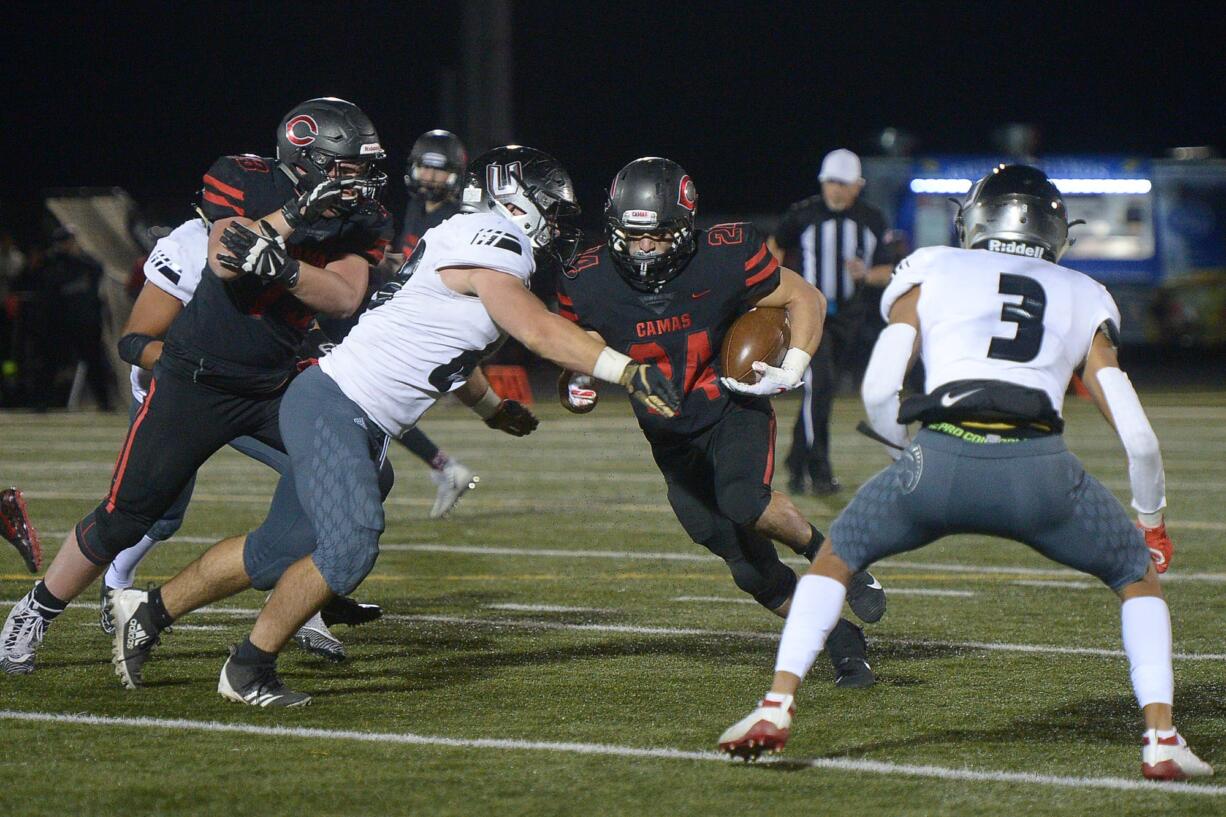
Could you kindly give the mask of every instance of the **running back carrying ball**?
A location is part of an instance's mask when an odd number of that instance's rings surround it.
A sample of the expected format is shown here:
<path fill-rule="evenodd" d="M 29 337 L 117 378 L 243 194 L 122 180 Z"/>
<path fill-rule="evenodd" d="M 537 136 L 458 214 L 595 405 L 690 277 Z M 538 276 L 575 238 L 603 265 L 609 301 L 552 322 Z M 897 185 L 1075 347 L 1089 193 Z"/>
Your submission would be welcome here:
<path fill-rule="evenodd" d="M 772 307 L 759 307 L 750 310 L 735 321 L 724 336 L 721 352 L 724 376 L 749 384 L 759 382 L 761 375 L 751 367 L 755 361 L 762 361 L 772 366 L 780 366 L 790 344 L 790 330 L 785 309 Z"/>

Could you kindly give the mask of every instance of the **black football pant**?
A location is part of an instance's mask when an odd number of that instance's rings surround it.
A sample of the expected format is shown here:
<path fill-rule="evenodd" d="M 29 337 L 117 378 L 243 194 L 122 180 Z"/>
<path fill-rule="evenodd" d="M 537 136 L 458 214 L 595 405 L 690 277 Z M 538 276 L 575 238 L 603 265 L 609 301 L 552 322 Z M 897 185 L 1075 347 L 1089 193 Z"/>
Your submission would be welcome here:
<path fill-rule="evenodd" d="M 237 437 L 249 436 L 279 451 L 285 451 L 278 426 L 278 409 L 283 389 L 260 397 L 240 396 L 204 385 L 157 365 L 146 398 L 131 425 L 115 466 L 108 496 L 76 526 L 77 541 L 85 557 L 99 566 L 107 566 L 119 552 L 135 544 L 171 507 L 198 470 L 211 455 Z"/>
<path fill-rule="evenodd" d="M 744 404 L 734 404 L 715 425 L 691 435 L 649 435 L 653 456 L 666 481 L 669 501 L 679 522 L 693 541 L 704 546 L 725 561 L 737 586 L 772 611 L 790 598 L 797 580 L 793 571 L 781 562 L 773 542 L 752 529 L 770 501 L 775 449 L 775 418 L 768 399 Z"/>

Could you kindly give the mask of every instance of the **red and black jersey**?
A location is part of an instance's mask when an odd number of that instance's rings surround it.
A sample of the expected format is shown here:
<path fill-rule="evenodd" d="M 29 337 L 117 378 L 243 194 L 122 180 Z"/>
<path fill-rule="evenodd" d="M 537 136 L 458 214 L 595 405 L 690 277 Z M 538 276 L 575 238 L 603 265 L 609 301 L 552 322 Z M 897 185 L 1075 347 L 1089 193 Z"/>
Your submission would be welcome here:
<path fill-rule="evenodd" d="M 224 281 L 206 267 L 194 296 L 167 332 L 163 360 L 196 378 L 232 391 L 261 391 L 282 383 L 294 368 L 297 351 L 315 313 L 279 283 L 265 284 L 251 275 Z M 244 155 L 219 158 L 204 176 L 202 210 L 212 221 L 239 216 L 255 219 L 274 213 L 288 200 L 297 196 L 293 183 L 273 159 Z M 325 219 L 291 234 L 286 245 L 291 256 L 318 267 L 350 254 L 358 254 L 375 266 L 382 258 L 391 238 L 391 218 L 378 202 L 370 202 L 344 218 Z"/>
<path fill-rule="evenodd" d="M 394 251 L 409 257 L 426 231 L 440 224 L 448 218 L 460 212 L 461 207 L 459 203 L 454 201 L 446 201 L 432 212 L 427 212 L 426 207 L 427 202 L 424 197 L 410 193 L 408 199 L 400 233 L 394 245 Z"/>
<path fill-rule="evenodd" d="M 582 252 L 562 277 L 559 295 L 560 315 L 600 334 L 609 346 L 638 360 L 657 364 L 684 396 L 680 414 L 669 420 L 631 401 L 645 433 L 691 434 L 712 425 L 730 408 L 732 398 L 719 382 L 722 370 L 718 356 L 724 335 L 733 321 L 780 284 L 780 265 L 767 248 L 763 236 L 751 223 L 728 223 L 697 231 L 695 253 L 681 273 L 655 294 L 633 289 L 617 272 L 605 244 Z"/>

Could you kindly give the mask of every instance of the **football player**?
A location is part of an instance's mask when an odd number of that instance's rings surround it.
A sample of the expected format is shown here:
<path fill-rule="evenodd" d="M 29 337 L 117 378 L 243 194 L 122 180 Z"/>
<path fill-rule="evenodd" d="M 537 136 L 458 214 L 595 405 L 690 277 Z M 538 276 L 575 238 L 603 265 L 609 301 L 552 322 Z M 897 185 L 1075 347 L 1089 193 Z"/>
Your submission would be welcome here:
<path fill-rule="evenodd" d="M 921 547 L 949 533 L 978 533 L 1015 539 L 1053 560 L 1098 578 L 1121 598 L 1122 635 L 1134 691 L 1145 721 L 1141 773 L 1151 779 L 1181 779 L 1212 774 L 1212 768 L 1194 755 L 1173 725 L 1172 625 L 1157 575 L 1168 567 L 1172 548 L 1164 526 L 1165 482 L 1158 440 L 1117 357 L 1120 312 L 1104 286 L 1057 263 L 1068 244 L 1069 221 L 1061 194 L 1039 169 L 1023 165 L 999 166 L 973 186 L 955 218 L 961 247 L 921 248 L 900 263 L 882 299 L 882 313 L 890 322 L 876 343 L 862 390 L 872 429 L 896 446 L 896 461 L 865 484 L 831 526 L 831 534 L 796 591 L 778 651 L 774 684 L 754 712 L 724 732 L 719 748 L 744 758 L 782 749 L 788 739 L 796 691 L 835 623 L 851 575 L 879 559 Z M 1062 400 L 1076 369 L 1127 451 L 1136 527 L 1118 500 L 1067 450 L 1063 438 Z M 898 390 L 917 352 L 925 365 L 927 393 L 899 404 Z M 912 441 L 905 424 L 922 423 Z"/>
<path fill-rule="evenodd" d="M 225 698 L 261 707 L 306 705 L 311 696 L 288 689 L 276 674 L 276 656 L 303 621 L 335 595 L 350 593 L 373 568 L 384 523 L 376 472 L 391 436 L 402 436 L 441 396 L 453 392 L 491 427 L 519 437 L 534 431 L 538 420 L 518 402 L 499 399 L 477 367 L 509 334 L 558 364 L 624 386 L 633 396 L 668 417 L 680 403 L 671 382 L 653 365 L 642 364 L 602 344 L 550 312 L 526 288 L 538 255 L 552 255 L 567 239 L 566 218 L 578 210 L 569 175 L 555 159 L 535 149 L 511 145 L 484 153 L 470 170 L 463 199 L 475 212 L 452 218 L 426 233 L 402 268 L 344 340 L 292 382 L 281 407 L 281 425 L 290 459 L 289 473 L 263 526 L 247 536 L 221 542 L 163 587 L 150 593 L 128 590 L 114 596 L 117 635 L 114 665 L 126 684 L 134 687 L 160 631 L 186 612 L 240 590 L 253 581 L 275 579 L 276 586 L 248 638 L 235 647 L 221 671 L 218 690 Z M 283 520 L 306 521 L 287 535 Z"/>
<path fill-rule="evenodd" d="M 697 196 L 693 181 L 677 163 L 651 156 L 630 162 L 615 175 L 606 206 L 606 243 L 583 252 L 561 278 L 560 312 L 599 340 L 639 361 L 656 363 L 684 397 L 680 415 L 671 418 L 638 403 L 635 413 L 667 486 L 669 502 L 686 533 L 725 561 L 737 585 L 774 614 L 786 616 L 797 578 L 780 559 L 773 543 L 778 542 L 811 560 L 824 538 L 784 493 L 772 492 L 776 428 L 770 396 L 798 386 L 821 336 L 825 307 L 820 292 L 777 261 L 752 223 L 728 223 L 698 231 L 694 225 Z M 731 322 L 754 306 L 786 308 L 790 322 L 792 345 L 779 367 L 754 363 L 762 378 L 750 385 L 723 376 L 718 353 Z M 859 627 L 841 620 L 831 653 L 838 685 L 869 686 L 874 680 Z M 575 412 L 590 411 L 597 400 L 589 377 L 564 371 L 558 385 L 562 405 Z M 884 612 L 884 593 L 871 575 L 860 575 L 851 607 L 865 621 L 877 621 Z"/>
<path fill-rule="evenodd" d="M 458 137 L 446 130 L 436 129 L 422 134 L 413 145 L 408 159 L 404 181 L 408 194 L 400 235 L 379 266 L 372 273 L 371 290 L 375 291 L 396 273 L 426 231 L 460 211 L 459 192 L 468 162 L 467 151 Z M 398 441 L 431 468 L 430 476 L 436 487 L 436 497 L 428 515 L 432 520 L 446 516 L 466 493 L 477 486 L 480 480 L 473 470 L 444 452 L 417 426 L 407 431 Z M 343 321 L 325 319 L 320 321 L 321 328 L 332 344 L 342 339 L 357 321 L 357 316 Z"/>
<path fill-rule="evenodd" d="M 21 492 L 15 486 L 0 490 L 0 534 L 17 549 L 30 573 L 36 573 L 41 566 L 42 556 L 40 542 L 37 531 L 29 520 L 25 501 Z"/>
<path fill-rule="evenodd" d="M 371 266 L 380 262 L 391 235 L 390 218 L 376 198 L 387 177 L 377 168 L 384 152 L 373 124 L 356 105 L 336 98 L 319 98 L 295 106 L 278 125 L 276 159 L 245 155 L 221 157 L 204 176 L 203 213 L 211 221 L 207 266 L 194 295 L 167 331 L 146 397 L 122 446 L 106 498 L 70 531 L 43 580 L 12 608 L 4 625 L 0 669 L 10 673 L 30 673 L 47 626 L 124 550 L 136 544 L 174 503 L 203 462 L 227 442 L 245 435 L 284 451 L 277 419 L 281 399 L 296 369 L 298 348 L 316 312 L 345 317 L 363 304 Z M 133 332 L 120 340 L 121 358 L 147 364 L 153 337 Z M 156 593 L 151 603 L 160 621 L 167 616 Z"/>
<path fill-rule="evenodd" d="M 193 297 L 206 265 L 209 225 L 203 214 L 180 225 L 156 243 L 144 265 L 145 284 L 123 330 L 123 335 L 140 334 L 154 339 L 144 347 L 140 360 L 133 362 L 130 375 L 131 401 L 130 417 L 134 420 L 144 401 L 163 343 L 162 339 L 174 319 Z M 114 629 L 108 609 L 111 590 L 131 587 L 135 580 L 135 570 L 152 548 L 174 535 L 181 525 L 194 488 L 194 475 L 169 509 L 134 546 L 119 553 L 107 570 L 100 584 L 100 626 L 105 633 L 113 635 Z M 339 661 L 345 658 L 344 646 L 330 630 L 324 618 L 353 625 L 371 620 L 381 613 L 376 606 L 350 603 L 311 618 L 295 635 L 294 641 L 310 652 L 330 660 Z M 287 461 L 285 454 L 253 438 L 245 436 L 231 441 L 230 446 L 281 473 Z M 387 463 L 388 473 L 382 476 L 389 486 L 394 478 Z M 364 614 L 357 619 L 347 614 L 359 611 Z"/>

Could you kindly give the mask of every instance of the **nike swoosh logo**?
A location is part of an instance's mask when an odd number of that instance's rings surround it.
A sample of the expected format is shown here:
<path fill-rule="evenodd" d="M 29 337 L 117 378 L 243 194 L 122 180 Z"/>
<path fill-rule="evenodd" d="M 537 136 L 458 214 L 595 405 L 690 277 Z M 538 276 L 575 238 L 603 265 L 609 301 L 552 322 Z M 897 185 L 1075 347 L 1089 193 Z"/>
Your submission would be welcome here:
<path fill-rule="evenodd" d="M 870 589 L 879 590 L 883 590 L 883 586 L 874 577 L 872 582 L 866 586 Z"/>
<path fill-rule="evenodd" d="M 940 404 L 944 407 L 950 407 L 965 398 L 971 395 L 983 390 L 982 388 L 976 388 L 955 396 L 948 394 L 943 395 L 940 399 Z"/>
<path fill-rule="evenodd" d="M 705 296 L 712 291 L 708 289 L 698 292 L 692 293 L 691 298 L 695 300 L 699 299 Z"/>
<path fill-rule="evenodd" d="M 1154 548 L 1148 548 L 1151 558 L 1157 567 L 1165 564 L 1166 560 L 1164 553 L 1160 549 Z"/>

